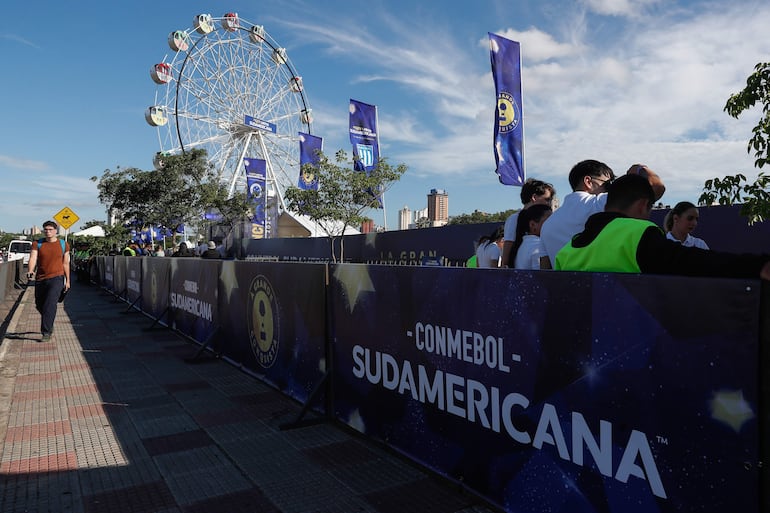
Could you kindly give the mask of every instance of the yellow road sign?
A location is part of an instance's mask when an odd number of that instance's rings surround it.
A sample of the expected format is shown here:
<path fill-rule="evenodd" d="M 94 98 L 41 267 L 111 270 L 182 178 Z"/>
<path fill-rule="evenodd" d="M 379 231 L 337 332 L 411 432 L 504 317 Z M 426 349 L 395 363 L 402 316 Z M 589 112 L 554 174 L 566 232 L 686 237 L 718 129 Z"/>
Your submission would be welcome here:
<path fill-rule="evenodd" d="M 77 222 L 79 218 L 72 210 L 65 206 L 61 211 L 54 215 L 54 219 L 58 222 L 61 227 L 68 229 Z"/>

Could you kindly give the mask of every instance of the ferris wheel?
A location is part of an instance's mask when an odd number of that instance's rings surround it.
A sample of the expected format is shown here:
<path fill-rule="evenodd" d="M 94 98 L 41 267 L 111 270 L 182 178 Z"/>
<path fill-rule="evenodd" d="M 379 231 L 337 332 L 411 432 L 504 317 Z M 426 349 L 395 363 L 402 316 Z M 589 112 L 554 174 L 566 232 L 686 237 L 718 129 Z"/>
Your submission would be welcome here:
<path fill-rule="evenodd" d="M 173 52 L 170 57 L 151 67 L 150 76 L 157 85 L 154 104 L 146 110 L 145 119 L 151 126 L 156 127 L 160 150 L 156 154 L 155 167 L 162 166 L 162 156 L 180 154 L 195 148 L 205 148 L 210 162 L 222 180 L 228 184 L 230 197 L 238 190 L 246 190 L 244 159 L 260 158 L 266 160 L 266 182 L 268 198 L 276 197 L 285 211 L 284 192 L 287 187 L 296 183 L 299 175 L 299 132 L 311 132 L 312 114 L 301 78 L 296 72 L 284 49 L 260 26 L 241 19 L 236 13 L 226 13 L 220 19 L 204 13 L 195 16 L 191 28 L 170 32 L 167 45 Z"/>

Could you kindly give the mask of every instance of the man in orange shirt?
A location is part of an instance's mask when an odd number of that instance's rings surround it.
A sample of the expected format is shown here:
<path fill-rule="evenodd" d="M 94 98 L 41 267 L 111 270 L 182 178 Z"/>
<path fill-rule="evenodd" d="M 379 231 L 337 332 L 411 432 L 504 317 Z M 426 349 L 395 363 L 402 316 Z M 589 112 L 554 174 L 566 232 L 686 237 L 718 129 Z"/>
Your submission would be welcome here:
<path fill-rule="evenodd" d="M 58 225 L 52 221 L 46 221 L 43 225 L 45 238 L 33 243 L 28 266 L 28 280 L 33 278 L 37 265 L 37 277 L 35 285 L 35 302 L 36 308 L 41 315 L 41 325 L 42 341 L 46 342 L 50 340 L 57 311 L 57 304 L 61 295 L 70 289 L 70 249 L 68 244 L 59 240 L 57 235 Z"/>

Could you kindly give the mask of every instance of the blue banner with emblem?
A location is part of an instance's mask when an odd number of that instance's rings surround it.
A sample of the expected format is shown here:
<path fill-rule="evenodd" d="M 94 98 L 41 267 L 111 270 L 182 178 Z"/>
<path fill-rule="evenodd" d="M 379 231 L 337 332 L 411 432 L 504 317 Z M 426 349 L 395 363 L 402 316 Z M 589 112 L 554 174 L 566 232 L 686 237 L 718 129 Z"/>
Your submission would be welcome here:
<path fill-rule="evenodd" d="M 322 138 L 305 133 L 299 132 L 300 150 L 300 170 L 298 182 L 298 188 L 305 190 L 318 190 L 318 176 L 319 154 L 322 150 Z"/>
<path fill-rule="evenodd" d="M 248 194 L 248 200 L 253 204 L 254 212 L 252 218 L 252 238 L 257 239 L 265 238 L 266 218 L 266 161 L 261 159 L 245 158 L 244 163 L 246 171 Z"/>
<path fill-rule="evenodd" d="M 349 107 L 349 131 L 354 157 L 354 170 L 369 174 L 377 165 L 380 157 L 379 152 L 377 125 L 377 110 L 375 106 L 351 99 Z M 382 208 L 382 197 L 381 192 L 370 191 L 371 194 L 377 198 Z"/>
<path fill-rule="evenodd" d="M 519 43 L 489 32 L 490 53 L 492 72 L 495 84 L 496 102 L 494 132 L 494 153 L 496 164 L 496 172 L 502 185 L 522 186 L 526 178 L 523 155 L 522 93 L 521 82 L 521 60 Z"/>

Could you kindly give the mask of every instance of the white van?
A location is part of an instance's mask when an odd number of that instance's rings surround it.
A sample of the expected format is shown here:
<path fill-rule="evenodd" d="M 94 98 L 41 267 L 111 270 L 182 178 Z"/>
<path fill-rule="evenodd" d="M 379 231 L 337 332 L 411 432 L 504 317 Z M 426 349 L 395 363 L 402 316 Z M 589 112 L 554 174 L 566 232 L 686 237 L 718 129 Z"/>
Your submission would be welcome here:
<path fill-rule="evenodd" d="M 8 261 L 15 260 L 23 257 L 23 264 L 28 266 L 32 245 L 32 241 L 26 240 L 12 240 L 9 244 L 7 254 Z"/>

